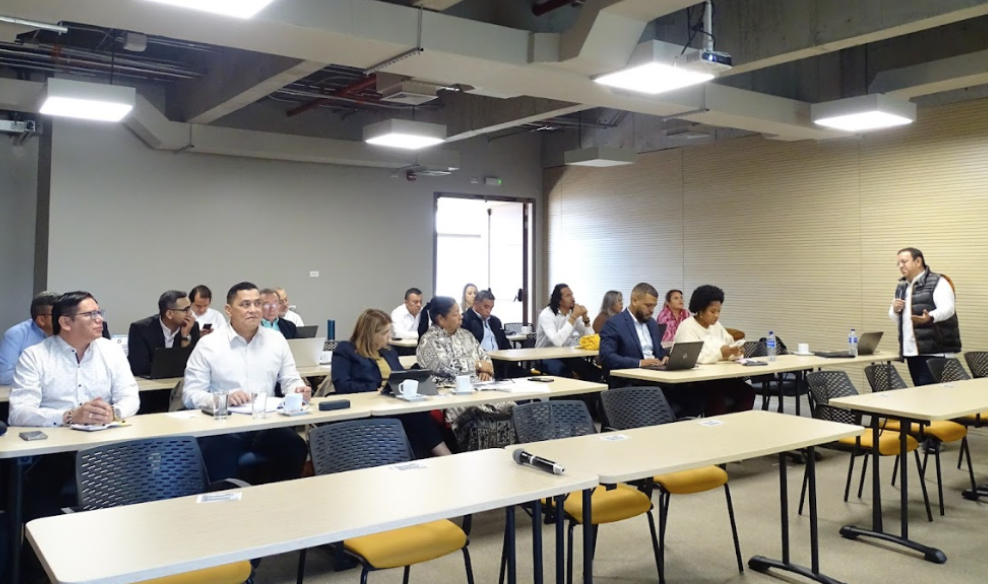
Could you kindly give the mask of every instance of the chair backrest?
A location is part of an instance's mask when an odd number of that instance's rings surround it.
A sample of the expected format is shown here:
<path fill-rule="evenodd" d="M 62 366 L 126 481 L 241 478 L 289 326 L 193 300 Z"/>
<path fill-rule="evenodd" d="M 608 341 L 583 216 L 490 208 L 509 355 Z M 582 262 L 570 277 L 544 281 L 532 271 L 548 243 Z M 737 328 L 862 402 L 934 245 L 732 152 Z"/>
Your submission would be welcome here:
<path fill-rule="evenodd" d="M 759 341 L 746 341 L 743 348 L 745 358 L 750 358 L 767 357 L 767 348 L 765 344 Z"/>
<path fill-rule="evenodd" d="M 524 323 L 516 322 L 511 323 L 504 323 L 503 327 L 505 334 L 508 335 L 520 334 Z"/>
<path fill-rule="evenodd" d="M 382 418 L 380 419 L 367 419 L 329 424 L 314 429 L 309 432 L 309 443 L 314 472 L 318 475 L 322 475 L 406 462 L 412 460 L 412 452 L 400 420 Z"/>
<path fill-rule="evenodd" d="M 841 408 L 830 406 L 829 401 L 834 398 L 858 395 L 859 394 L 845 371 L 819 371 L 807 373 L 806 382 L 815 402 L 814 417 L 825 420 L 853 424 L 857 423 L 857 418 L 851 411 Z"/>
<path fill-rule="evenodd" d="M 169 398 L 169 412 L 181 411 L 186 409 L 184 402 L 184 379 L 177 383 L 175 387 L 171 391 Z"/>
<path fill-rule="evenodd" d="M 80 507 L 84 510 L 100 509 L 200 494 L 206 490 L 209 482 L 197 440 L 192 437 L 175 437 L 142 440 L 112 444 L 89 449 L 78 452 L 76 458 L 76 478 Z"/>
<path fill-rule="evenodd" d="M 936 383 L 947 383 L 971 379 L 967 372 L 963 367 L 959 359 L 953 358 L 931 358 L 927 360 L 927 365 Z"/>
<path fill-rule="evenodd" d="M 608 390 L 600 394 L 604 411 L 609 427 L 620 430 L 659 425 L 674 422 L 676 418 L 661 389 L 657 387 L 632 386 Z"/>
<path fill-rule="evenodd" d="M 965 359 L 970 370 L 974 378 L 983 378 L 988 377 L 988 352 L 969 352 L 965 354 Z"/>
<path fill-rule="evenodd" d="M 902 389 L 909 387 L 892 364 L 873 364 L 865 367 L 864 371 L 870 387 L 873 392 Z"/>
<path fill-rule="evenodd" d="M 597 430 L 585 403 L 581 401 L 560 401 L 534 402 L 514 407 L 512 413 L 513 422 L 519 443 L 533 442 L 594 434 Z"/>

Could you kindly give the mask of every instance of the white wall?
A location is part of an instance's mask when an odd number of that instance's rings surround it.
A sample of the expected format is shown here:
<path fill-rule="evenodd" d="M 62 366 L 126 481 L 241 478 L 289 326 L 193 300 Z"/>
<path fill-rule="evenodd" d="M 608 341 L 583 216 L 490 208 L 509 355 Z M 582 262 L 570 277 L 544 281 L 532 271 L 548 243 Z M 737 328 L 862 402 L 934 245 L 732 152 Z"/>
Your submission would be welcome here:
<path fill-rule="evenodd" d="M 8 135 L 0 135 L 0 297 L 3 301 L 0 305 L 0 333 L 10 326 L 29 317 L 29 308 L 33 290 L 34 242 L 39 138 L 28 139 L 22 146 L 14 146 Z"/>
<path fill-rule="evenodd" d="M 433 244 L 433 198 L 435 192 L 508 195 L 542 200 L 539 138 L 528 134 L 487 143 L 486 138 L 459 144 L 463 169 L 448 178 L 420 178 L 416 183 L 393 177 L 387 170 L 267 161 L 185 153 L 177 154 L 153 151 L 122 127 L 59 120 L 53 133 L 51 204 L 48 277 L 49 287 L 60 290 L 88 289 L 100 300 L 113 333 L 124 333 L 130 322 L 155 312 L 157 297 L 168 288 L 187 290 L 202 282 L 214 289 L 214 307 L 221 310 L 227 288 L 244 279 L 262 286 L 285 286 L 308 324 L 324 325 L 327 317 L 337 320 L 337 338 L 347 338 L 358 313 L 369 306 L 390 310 L 401 302 L 404 289 L 414 285 L 431 295 Z M 498 188 L 470 184 L 470 177 L 499 175 L 505 184 Z M 320 271 L 319 279 L 309 278 L 309 271 Z"/>

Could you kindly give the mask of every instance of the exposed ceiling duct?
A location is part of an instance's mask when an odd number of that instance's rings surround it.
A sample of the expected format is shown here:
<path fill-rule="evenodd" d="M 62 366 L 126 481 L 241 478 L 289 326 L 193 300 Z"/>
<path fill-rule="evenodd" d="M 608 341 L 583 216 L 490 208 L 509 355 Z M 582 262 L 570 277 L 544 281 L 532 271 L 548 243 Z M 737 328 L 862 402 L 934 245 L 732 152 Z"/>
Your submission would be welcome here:
<path fill-rule="evenodd" d="M 988 50 L 986 50 L 928 62 L 912 66 L 880 72 L 869 87 L 869 93 L 880 93 L 906 99 L 927 95 L 988 84 Z"/>

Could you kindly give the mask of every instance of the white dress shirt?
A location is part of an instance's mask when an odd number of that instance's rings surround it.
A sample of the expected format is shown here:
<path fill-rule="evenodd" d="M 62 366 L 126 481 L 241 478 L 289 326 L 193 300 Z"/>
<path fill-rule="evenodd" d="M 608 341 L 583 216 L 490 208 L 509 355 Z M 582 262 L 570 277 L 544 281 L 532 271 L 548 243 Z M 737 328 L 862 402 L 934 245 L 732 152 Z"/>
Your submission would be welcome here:
<path fill-rule="evenodd" d="M 394 309 L 391 314 L 392 326 L 392 337 L 402 339 L 418 339 L 418 329 L 422 312 L 421 311 L 416 315 L 412 316 L 404 302 Z"/>
<path fill-rule="evenodd" d="M 924 271 L 911 281 L 906 288 L 905 306 L 902 313 L 902 344 L 903 356 L 908 357 L 919 356 L 912 319 L 912 299 L 913 289 L 916 283 L 926 272 Z M 936 322 L 941 322 L 955 315 L 955 295 L 950 283 L 941 277 L 934 288 L 933 299 L 936 309 L 928 313 Z M 900 315 L 894 312 L 894 301 L 889 310 L 889 318 L 898 323 Z M 953 356 L 949 354 L 937 353 L 936 356 Z"/>
<path fill-rule="evenodd" d="M 573 347 L 578 346 L 581 337 L 594 334 L 592 327 L 585 324 L 582 318 L 577 318 L 575 326 L 568 322 L 569 316 L 561 313 L 554 314 L 550 307 L 546 307 L 539 315 L 535 348 L 556 347 Z"/>
<path fill-rule="evenodd" d="M 63 425 L 63 414 L 97 398 L 101 398 L 117 410 L 123 419 L 137 414 L 140 403 L 138 386 L 126 358 L 113 341 L 101 338 L 92 342 L 79 362 L 76 350 L 57 335 L 25 350 L 18 362 L 11 392 L 9 422 L 15 426 L 49 427 Z"/>
<path fill-rule="evenodd" d="M 698 363 L 707 364 L 716 363 L 724 359 L 720 349 L 725 345 L 734 343 L 733 337 L 726 330 L 719 321 L 708 328 L 704 328 L 695 318 L 691 317 L 681 322 L 675 336 L 675 343 L 693 342 L 702 341 L 704 345 L 697 360 Z"/>
<path fill-rule="evenodd" d="M 305 385 L 299 375 L 289 346 L 283 335 L 276 331 L 260 327 L 249 343 L 230 326 L 200 339 L 188 361 L 184 378 L 183 401 L 187 408 L 199 409 L 213 404 L 212 393 L 218 391 L 236 391 L 255 392 L 264 391 L 273 396 L 275 385 L 280 382 L 283 393 L 287 394 Z"/>
<path fill-rule="evenodd" d="M 210 323 L 212 330 L 219 330 L 227 326 L 227 322 L 225 316 L 220 312 L 211 308 L 207 308 L 206 312 L 201 315 L 196 315 L 196 319 L 201 331 L 205 326 Z"/>
<path fill-rule="evenodd" d="M 284 316 L 280 317 L 296 325 L 296 327 L 300 327 L 304 326 L 302 318 L 295 312 L 289 309 Z"/>
<path fill-rule="evenodd" d="M 483 336 L 480 342 L 481 348 L 488 352 L 498 350 L 497 341 L 489 323 L 490 317 L 485 318 L 471 308 L 483 324 Z"/>
<path fill-rule="evenodd" d="M 174 331 L 171 331 L 164 323 L 159 317 L 159 323 L 163 331 L 164 337 L 165 348 L 173 348 L 175 339 L 181 330 L 181 326 Z"/>
<path fill-rule="evenodd" d="M 649 359 L 654 358 L 654 349 L 653 342 L 646 323 L 640 323 L 634 315 L 630 313 L 630 309 L 626 309 L 632 319 L 633 322 L 637 331 L 644 359 Z"/>

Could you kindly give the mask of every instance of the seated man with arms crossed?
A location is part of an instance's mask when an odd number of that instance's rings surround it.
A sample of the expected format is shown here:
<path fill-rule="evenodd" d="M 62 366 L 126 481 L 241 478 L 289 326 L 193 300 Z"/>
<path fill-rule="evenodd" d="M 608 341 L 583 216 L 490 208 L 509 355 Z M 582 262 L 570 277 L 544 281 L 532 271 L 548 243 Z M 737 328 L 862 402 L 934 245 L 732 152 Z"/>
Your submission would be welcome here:
<path fill-rule="evenodd" d="M 17 363 L 21 355 L 26 349 L 39 343 L 52 335 L 52 307 L 59 295 L 49 292 L 42 292 L 33 299 L 30 308 L 30 319 L 13 326 L 4 333 L 3 338 L 0 342 L 0 385 L 11 385 Z"/>
<path fill-rule="evenodd" d="M 110 423 L 117 417 L 125 419 L 136 414 L 140 405 L 138 387 L 123 352 L 111 341 L 102 338 L 103 313 L 94 297 L 86 292 L 71 292 L 60 296 L 52 308 L 52 336 L 25 351 L 18 362 L 10 399 L 9 423 L 14 426 L 29 426 L 47 428 L 77 424 L 98 425 Z M 64 486 L 74 478 L 75 452 L 41 456 L 27 472 L 25 478 L 25 521 L 60 514 L 60 495 Z"/>
<path fill-rule="evenodd" d="M 287 341 L 279 332 L 261 327 L 262 302 L 260 293 L 254 284 L 244 282 L 231 287 L 225 309 L 230 319 L 230 326 L 201 340 L 188 361 L 182 399 L 188 408 L 201 408 L 213 405 L 213 393 L 220 391 L 229 392 L 229 405 L 234 406 L 250 403 L 252 392 L 264 391 L 273 399 L 276 384 L 280 384 L 285 393 L 293 392 L 302 393 L 307 402 L 311 397 L 311 389 L 304 384 L 298 373 Z M 214 481 L 237 477 L 240 457 L 246 453 L 251 452 L 269 459 L 272 469 L 271 480 L 278 481 L 300 478 L 307 455 L 307 443 L 291 428 L 275 429 L 206 437 L 199 441 L 209 477 Z"/>

